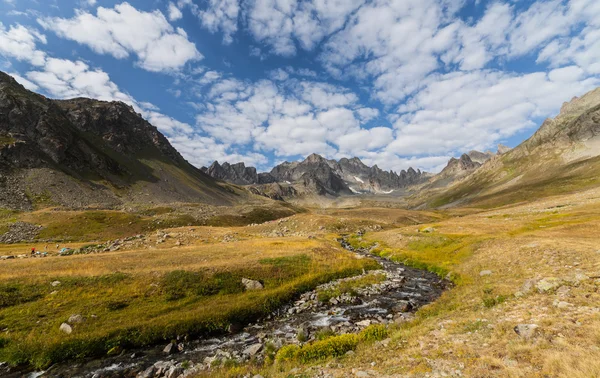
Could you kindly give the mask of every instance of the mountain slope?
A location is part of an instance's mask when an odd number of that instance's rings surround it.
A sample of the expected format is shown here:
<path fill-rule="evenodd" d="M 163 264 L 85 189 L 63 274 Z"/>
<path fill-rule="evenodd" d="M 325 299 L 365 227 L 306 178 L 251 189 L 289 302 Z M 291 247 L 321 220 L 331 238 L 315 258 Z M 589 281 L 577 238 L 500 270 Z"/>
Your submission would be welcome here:
<path fill-rule="evenodd" d="M 531 137 L 515 148 L 495 156 L 474 172 L 447 189 L 419 193 L 412 200 L 415 205 L 426 204 L 431 207 L 450 206 L 467 203 L 485 207 L 502 205 L 545 196 L 564 193 L 600 185 L 600 87 L 563 105 L 560 114 L 553 118 L 547 119 Z"/>
<path fill-rule="evenodd" d="M 160 132 L 146 121 L 129 106 L 120 102 L 106 102 L 80 98 L 69 100 L 51 100 L 27 90 L 8 75 L 0 73 L 0 206 L 9 208 L 30 209 L 39 201 L 70 207 L 101 206 L 116 206 L 127 203 L 206 202 L 227 205 L 236 200 L 233 190 L 209 177 L 190 164 L 174 149 Z"/>

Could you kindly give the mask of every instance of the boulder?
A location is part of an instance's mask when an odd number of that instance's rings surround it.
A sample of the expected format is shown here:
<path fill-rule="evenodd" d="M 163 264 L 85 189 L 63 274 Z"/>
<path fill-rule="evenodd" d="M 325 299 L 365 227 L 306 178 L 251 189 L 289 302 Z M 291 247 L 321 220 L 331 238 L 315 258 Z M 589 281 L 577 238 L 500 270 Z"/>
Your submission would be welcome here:
<path fill-rule="evenodd" d="M 84 320 L 84 318 L 79 314 L 74 314 L 70 316 L 67 322 L 67 323 L 72 324 L 78 324 L 83 322 Z"/>
<path fill-rule="evenodd" d="M 479 275 L 483 277 L 484 276 L 488 276 L 492 274 L 492 271 L 490 270 L 483 270 L 481 271 L 480 271 Z"/>
<path fill-rule="evenodd" d="M 62 323 L 59 328 L 59 330 L 67 334 L 71 334 L 72 332 L 72 327 L 68 324 L 66 323 Z"/>
<path fill-rule="evenodd" d="M 518 325 L 514 327 L 514 330 L 518 335 L 527 340 L 531 339 L 537 335 L 539 326 L 535 324 L 518 324 Z"/>
<path fill-rule="evenodd" d="M 257 344 L 253 344 L 244 349 L 242 353 L 245 355 L 251 356 L 255 356 L 261 350 L 263 346 L 261 343 L 255 343 Z"/>
<path fill-rule="evenodd" d="M 244 278 L 242 278 L 242 283 L 244 286 L 246 290 L 261 290 L 264 288 L 262 284 L 258 281 Z"/>
<path fill-rule="evenodd" d="M 180 375 L 184 373 L 184 369 L 182 367 L 178 366 L 171 366 L 167 373 L 165 374 L 166 378 L 176 378 L 180 376 Z"/>
<path fill-rule="evenodd" d="M 177 347 L 175 343 L 169 343 L 164 347 L 163 352 L 164 353 L 168 355 L 175 353 L 177 351 Z"/>
<path fill-rule="evenodd" d="M 411 310 L 412 308 L 412 304 L 408 301 L 404 300 L 400 300 L 396 306 L 394 306 L 393 311 L 397 313 L 398 312 L 407 312 Z"/>
<path fill-rule="evenodd" d="M 555 289 L 562 285 L 562 280 L 561 280 L 557 278 L 550 277 L 552 278 L 545 278 L 539 281 L 536 285 L 538 292 L 542 293 L 546 293 Z"/>
<path fill-rule="evenodd" d="M 371 324 L 371 320 L 367 320 L 369 319 L 361 321 L 360 321 L 355 324 L 358 326 L 363 327 L 367 327 Z"/>

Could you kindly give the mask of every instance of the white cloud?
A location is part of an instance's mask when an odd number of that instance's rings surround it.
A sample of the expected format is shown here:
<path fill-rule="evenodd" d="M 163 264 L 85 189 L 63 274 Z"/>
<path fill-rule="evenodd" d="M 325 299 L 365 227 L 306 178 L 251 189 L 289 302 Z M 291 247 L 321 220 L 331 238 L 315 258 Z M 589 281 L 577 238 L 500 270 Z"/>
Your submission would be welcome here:
<path fill-rule="evenodd" d="M 208 0 L 207 9 L 196 12 L 203 26 L 213 33 L 220 31 L 223 33 L 223 42 L 226 44 L 230 44 L 233 40 L 233 34 L 237 31 L 238 17 L 240 10 L 240 6 L 237 0 Z"/>
<path fill-rule="evenodd" d="M 7 30 L 4 25 L 0 22 L 0 55 L 16 59 L 20 61 L 26 61 L 35 66 L 42 66 L 45 62 L 45 53 L 37 49 L 36 44 L 38 43 L 47 44 L 46 37 L 34 29 L 29 29 L 19 24 L 12 26 Z"/>
<path fill-rule="evenodd" d="M 128 95 L 119 90 L 118 86 L 111 81 L 107 73 L 98 69 L 91 69 L 85 62 L 52 58 L 48 58 L 42 71 L 32 71 L 27 73 L 26 77 L 52 96 L 58 98 L 90 97 L 97 99 L 109 101 L 116 100 L 123 101 L 130 104 L 134 103 L 133 99 Z"/>
<path fill-rule="evenodd" d="M 216 160 L 220 162 L 243 162 L 250 166 L 262 166 L 269 161 L 264 155 L 255 152 L 241 153 L 232 152 L 229 145 L 217 142 L 215 139 L 196 135 L 192 136 L 179 136 L 168 138 L 171 143 L 189 162 L 198 167 L 203 166 L 207 166 Z"/>
<path fill-rule="evenodd" d="M 246 17 L 249 29 L 257 41 L 264 43 L 270 46 L 272 52 L 278 55 L 289 56 L 296 54 L 296 43 L 304 50 L 311 50 L 327 36 L 343 27 L 348 16 L 362 4 L 364 0 L 333 0 L 311 1 L 283 0 L 250 0 L 247 5 L 247 12 Z"/>
<path fill-rule="evenodd" d="M 473 149 L 484 150 L 500 139 L 508 137 L 521 130 L 535 125 L 534 120 L 553 115 L 565 100 L 590 90 L 600 84 L 598 79 L 582 79 L 581 70 L 576 67 L 568 67 L 547 73 L 542 72 L 519 75 L 487 70 L 462 73 L 457 72 L 444 75 L 435 75 L 429 78 L 425 88 L 398 109 L 402 115 L 394 125 L 397 130 L 396 139 L 385 148 L 389 151 L 404 156 L 441 154 L 451 152 L 463 152 Z"/>
<path fill-rule="evenodd" d="M 333 107 L 344 106 L 351 105 L 358 101 L 358 97 L 352 92 L 346 89 L 335 86 L 330 84 L 318 82 L 301 82 L 295 90 L 301 98 L 319 109 L 325 109 Z"/>
<path fill-rule="evenodd" d="M 284 81 L 288 79 L 289 78 L 289 74 L 284 69 L 278 68 L 280 69 L 273 70 L 269 72 L 269 76 L 272 80 L 279 81 Z"/>
<path fill-rule="evenodd" d="M 318 76 L 316 72 L 310 69 L 304 68 L 295 68 L 291 66 L 289 66 L 284 69 L 289 73 L 289 74 L 297 76 L 307 77 L 311 78 L 315 78 Z"/>
<path fill-rule="evenodd" d="M 357 110 L 357 114 L 358 114 L 362 122 L 365 123 L 379 116 L 380 113 L 378 109 L 364 107 L 366 108 L 361 108 Z"/>
<path fill-rule="evenodd" d="M 183 16 L 182 12 L 181 11 L 177 6 L 177 5 L 172 2 L 169 2 L 168 9 L 168 16 L 170 21 L 176 21 L 182 18 Z"/>
<path fill-rule="evenodd" d="M 109 54 L 118 59 L 127 58 L 130 54 L 134 54 L 138 57 L 137 65 L 149 71 L 168 71 L 179 70 L 188 62 L 203 59 L 201 55 L 182 29 L 174 29 L 160 11 L 148 12 L 141 12 L 127 3 L 122 3 L 111 9 L 99 7 L 96 15 L 79 10 L 72 19 L 58 18 L 46 18 L 37 20 L 45 29 L 53 31 L 62 38 L 69 39 L 88 46 L 98 54 Z"/>
<path fill-rule="evenodd" d="M 342 135 L 337 141 L 340 150 L 340 154 L 343 156 L 365 155 L 366 152 L 376 150 L 389 144 L 393 139 L 393 131 L 391 128 L 383 127 L 375 127 L 370 129 L 362 129 Z"/>

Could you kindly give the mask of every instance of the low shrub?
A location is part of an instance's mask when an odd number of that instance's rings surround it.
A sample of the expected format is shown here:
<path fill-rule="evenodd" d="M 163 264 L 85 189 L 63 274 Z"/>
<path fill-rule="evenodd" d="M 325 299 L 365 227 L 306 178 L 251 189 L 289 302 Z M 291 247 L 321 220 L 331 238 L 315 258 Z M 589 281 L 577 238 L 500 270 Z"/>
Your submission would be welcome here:
<path fill-rule="evenodd" d="M 362 330 L 359 334 L 362 341 L 368 342 L 381 341 L 388 337 L 388 331 L 385 325 L 378 324 L 376 325 L 372 325 Z"/>
<path fill-rule="evenodd" d="M 354 334 L 344 334 L 337 336 L 331 337 L 324 340 L 315 342 L 304 346 L 296 353 L 296 358 L 300 361 L 304 363 L 320 360 L 332 357 L 338 357 L 343 355 L 349 351 L 354 350 L 357 346 L 360 340 L 358 336 Z"/>

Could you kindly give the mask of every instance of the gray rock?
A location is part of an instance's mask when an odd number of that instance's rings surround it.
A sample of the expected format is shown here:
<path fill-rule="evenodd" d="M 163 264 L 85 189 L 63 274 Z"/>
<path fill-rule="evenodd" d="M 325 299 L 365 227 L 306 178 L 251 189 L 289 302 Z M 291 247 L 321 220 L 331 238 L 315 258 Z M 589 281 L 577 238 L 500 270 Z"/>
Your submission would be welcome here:
<path fill-rule="evenodd" d="M 244 278 L 242 278 L 242 283 L 244 286 L 246 290 L 261 290 L 264 288 L 262 284 L 258 281 Z"/>
<path fill-rule="evenodd" d="M 68 320 L 67 323 L 72 324 L 78 324 L 83 322 L 84 320 L 84 318 L 79 314 L 73 314 L 75 315 L 71 315 Z"/>
<path fill-rule="evenodd" d="M 166 378 L 176 378 L 183 374 L 184 370 L 182 367 L 176 366 L 171 366 L 171 367 L 166 374 Z"/>
<path fill-rule="evenodd" d="M 484 270 L 480 271 L 479 275 L 482 276 L 488 276 L 492 274 L 492 271 L 490 270 Z"/>
<path fill-rule="evenodd" d="M 565 301 L 561 301 L 555 300 L 553 304 L 556 307 L 560 309 L 564 309 L 570 307 L 571 305 L 571 304 Z"/>
<path fill-rule="evenodd" d="M 262 349 L 263 345 L 261 343 L 257 343 L 252 345 L 251 345 L 244 349 L 242 353 L 245 355 L 254 356 Z"/>
<path fill-rule="evenodd" d="M 411 310 L 412 309 L 412 305 L 409 301 L 403 300 L 402 300 L 398 302 L 398 303 L 393 309 L 394 312 L 407 312 Z"/>
<path fill-rule="evenodd" d="M 155 367 L 153 365 L 137 375 L 136 378 L 152 378 L 154 375 L 155 371 Z"/>
<path fill-rule="evenodd" d="M 72 331 L 72 327 L 68 324 L 66 323 L 62 323 L 59 328 L 59 330 L 67 334 L 71 334 L 73 330 Z"/>
<path fill-rule="evenodd" d="M 174 353 L 177 351 L 177 347 L 176 344 L 172 343 L 169 343 L 164 347 L 163 352 L 164 353 L 169 355 Z"/>
<path fill-rule="evenodd" d="M 539 281 L 536 285 L 538 292 L 542 293 L 546 293 L 551 291 L 557 288 L 562 285 L 562 280 L 557 278 L 552 277 L 550 278 L 545 278 Z"/>
<path fill-rule="evenodd" d="M 514 330 L 518 335 L 527 340 L 531 339 L 537 335 L 539 326 L 535 324 L 517 324 L 519 325 L 515 326 Z"/>
<path fill-rule="evenodd" d="M 52 283 L 51 281 L 51 286 L 56 287 L 60 285 L 62 283 L 59 281 L 53 281 Z"/>

